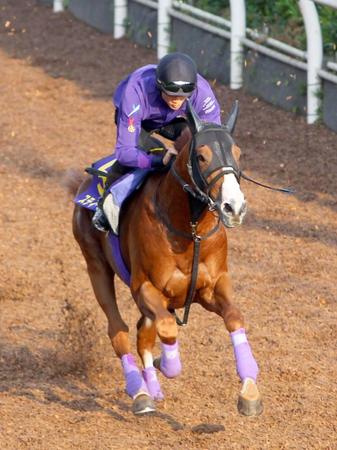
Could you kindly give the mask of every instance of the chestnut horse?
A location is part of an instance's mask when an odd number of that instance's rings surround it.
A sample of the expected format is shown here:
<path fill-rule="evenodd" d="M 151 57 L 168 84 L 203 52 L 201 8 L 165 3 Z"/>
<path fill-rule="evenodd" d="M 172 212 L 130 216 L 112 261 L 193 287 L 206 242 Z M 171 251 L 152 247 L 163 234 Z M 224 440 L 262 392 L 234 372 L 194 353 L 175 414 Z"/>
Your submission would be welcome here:
<path fill-rule="evenodd" d="M 137 349 L 144 369 L 140 371 L 131 350 L 127 326 L 120 315 L 116 301 L 114 278 L 118 269 L 115 265 L 107 233 L 98 232 L 92 225 L 92 212 L 76 205 L 73 218 L 73 232 L 85 258 L 89 275 L 95 295 L 108 320 L 108 333 L 113 348 L 121 362 L 126 384 L 126 391 L 133 400 L 132 409 L 135 414 L 144 414 L 155 410 L 154 401 L 164 398 L 157 376 L 158 371 L 170 379 L 180 374 L 181 368 L 177 338 L 178 330 L 175 309 L 186 307 L 184 321 L 186 323 L 190 303 L 197 302 L 206 309 L 221 316 L 230 335 L 234 350 L 237 372 L 243 384 L 238 399 L 238 411 L 245 415 L 259 415 L 262 411 L 262 403 L 256 383 L 258 369 L 245 333 L 242 314 L 233 303 L 227 264 L 227 241 L 225 227 L 234 227 L 240 225 L 246 212 L 246 201 L 240 188 L 239 149 L 235 144 L 231 135 L 234 129 L 239 108 L 236 102 L 225 125 L 201 122 L 190 104 L 187 109 L 187 127 L 175 144 L 178 154 L 170 169 L 164 173 L 154 173 L 133 195 L 122 212 L 120 226 L 120 246 L 123 259 L 130 273 L 130 289 L 141 315 L 137 327 Z M 157 335 L 161 342 L 161 357 L 155 360 L 152 353 Z M 78 192 L 85 190 L 90 182 L 89 178 L 80 185 Z"/>

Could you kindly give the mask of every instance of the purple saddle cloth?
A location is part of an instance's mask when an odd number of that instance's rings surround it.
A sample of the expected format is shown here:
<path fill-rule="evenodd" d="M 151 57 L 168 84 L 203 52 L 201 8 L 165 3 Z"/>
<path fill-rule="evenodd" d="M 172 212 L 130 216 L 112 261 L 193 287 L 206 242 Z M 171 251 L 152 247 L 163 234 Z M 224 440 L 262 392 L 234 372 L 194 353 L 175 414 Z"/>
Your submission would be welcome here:
<path fill-rule="evenodd" d="M 92 167 L 101 173 L 92 175 L 92 181 L 87 189 L 75 197 L 74 202 L 78 205 L 95 212 L 99 200 L 103 194 L 106 180 L 104 173 L 107 173 L 117 159 L 110 155 L 94 163 Z M 140 187 L 145 177 L 154 169 L 135 169 L 120 178 L 108 188 L 113 196 L 115 201 L 121 208 L 123 203 L 136 189 Z M 108 237 L 114 261 L 117 268 L 117 275 L 130 287 L 130 272 L 126 266 L 121 253 L 119 237 L 110 231 Z"/>

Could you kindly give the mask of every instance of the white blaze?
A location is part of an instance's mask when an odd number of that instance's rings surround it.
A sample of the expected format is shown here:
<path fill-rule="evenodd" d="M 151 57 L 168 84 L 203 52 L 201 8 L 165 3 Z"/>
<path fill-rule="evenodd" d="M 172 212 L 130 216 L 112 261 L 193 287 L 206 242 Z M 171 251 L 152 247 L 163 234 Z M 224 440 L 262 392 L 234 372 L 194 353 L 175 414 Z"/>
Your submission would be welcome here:
<path fill-rule="evenodd" d="M 230 205 L 233 210 L 234 215 L 237 215 L 241 209 L 245 201 L 244 196 L 240 188 L 240 186 L 234 174 L 225 174 L 221 190 L 222 192 L 222 201 L 221 205 L 223 209 L 226 203 Z"/>

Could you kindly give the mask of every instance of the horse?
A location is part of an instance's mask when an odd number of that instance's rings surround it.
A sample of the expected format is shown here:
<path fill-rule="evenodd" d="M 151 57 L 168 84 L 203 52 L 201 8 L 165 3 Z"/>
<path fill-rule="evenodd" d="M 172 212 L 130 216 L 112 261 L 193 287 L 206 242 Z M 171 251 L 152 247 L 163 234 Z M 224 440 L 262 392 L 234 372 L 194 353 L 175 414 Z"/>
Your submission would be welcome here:
<path fill-rule="evenodd" d="M 132 410 L 134 414 L 141 415 L 156 411 L 156 402 L 164 398 L 157 375 L 160 371 L 165 377 L 173 378 L 179 375 L 182 368 L 177 337 L 179 324 L 186 324 L 190 305 L 195 302 L 221 317 L 230 335 L 234 351 L 237 372 L 241 382 L 237 405 L 239 413 L 249 416 L 261 414 L 263 407 L 257 384 L 258 367 L 245 333 L 243 316 L 232 300 L 232 289 L 227 263 L 227 244 L 226 227 L 240 226 L 247 211 L 247 203 L 240 187 L 239 148 L 235 143 L 232 136 L 238 116 L 238 101 L 234 105 L 225 124 L 202 122 L 187 99 L 186 128 L 175 142 L 177 155 L 167 172 L 154 172 L 130 198 L 122 210 L 119 235 L 121 256 L 130 274 L 129 286 L 132 296 L 138 307 L 140 316 L 137 326 L 137 349 L 143 368 L 139 368 L 135 357 L 131 351 L 128 326 L 121 317 L 116 300 L 114 278 L 118 271 L 109 240 L 109 234 L 100 232 L 92 225 L 92 212 L 78 205 L 74 206 L 73 221 L 73 234 L 83 254 L 95 296 L 106 316 L 108 324 L 108 334 L 113 348 L 121 363 L 126 385 L 126 392 L 132 399 Z M 154 359 L 153 351 L 157 335 L 160 339 L 161 357 Z M 77 193 L 83 192 L 91 182 L 89 176 L 79 185 Z M 185 307 L 184 320 L 180 320 L 175 310 Z"/>

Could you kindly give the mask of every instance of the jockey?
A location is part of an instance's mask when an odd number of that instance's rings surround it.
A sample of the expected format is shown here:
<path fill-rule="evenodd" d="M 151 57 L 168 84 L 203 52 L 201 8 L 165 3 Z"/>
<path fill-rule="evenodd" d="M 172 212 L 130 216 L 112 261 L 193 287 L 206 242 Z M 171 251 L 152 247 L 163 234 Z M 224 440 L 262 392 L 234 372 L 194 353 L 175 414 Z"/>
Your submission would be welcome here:
<path fill-rule="evenodd" d="M 187 124 L 184 118 L 186 111 L 186 99 L 189 98 L 191 103 L 201 120 L 221 124 L 219 105 L 209 84 L 197 71 L 195 63 L 188 55 L 181 53 L 172 53 L 165 56 L 160 60 L 158 65 L 146 65 L 136 70 L 118 84 L 113 99 L 116 108 L 115 117 L 115 122 L 117 126 L 117 141 L 114 155 L 116 159 L 107 176 L 106 190 L 96 209 L 92 220 L 95 227 L 101 231 L 107 231 L 111 228 L 117 235 L 120 205 L 116 204 L 108 187 L 115 183 L 118 178 L 137 169 L 154 169 L 164 167 L 176 153 L 175 148 L 165 148 L 163 143 L 150 135 L 154 132 L 173 141 L 179 136 Z"/>

